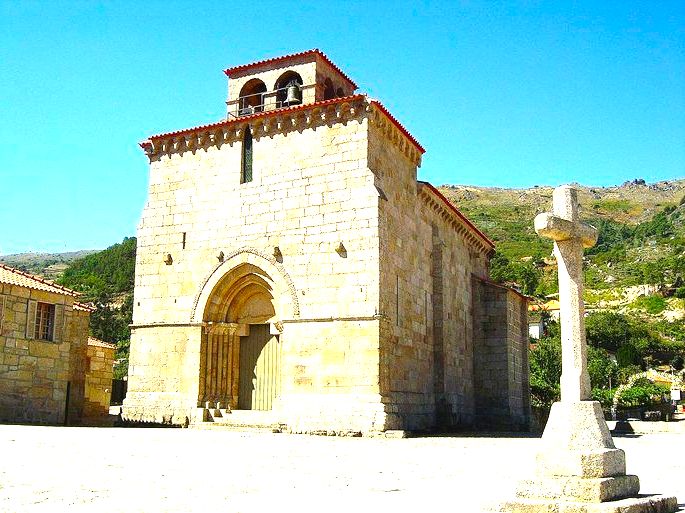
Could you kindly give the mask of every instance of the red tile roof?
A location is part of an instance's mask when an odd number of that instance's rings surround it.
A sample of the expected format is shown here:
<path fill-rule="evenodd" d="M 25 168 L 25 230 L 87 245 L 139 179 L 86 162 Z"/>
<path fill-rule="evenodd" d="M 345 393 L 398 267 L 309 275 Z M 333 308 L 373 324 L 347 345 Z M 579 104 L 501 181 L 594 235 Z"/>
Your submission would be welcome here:
<path fill-rule="evenodd" d="M 235 66 L 224 70 L 224 72 L 229 78 L 240 72 L 264 65 L 277 63 L 310 55 L 317 55 L 333 68 L 340 76 L 356 89 L 358 88 L 357 84 L 353 81 L 320 50 L 318 48 L 305 51 L 286 55 L 262 60 L 247 64 Z"/>
<path fill-rule="evenodd" d="M 408 131 L 383 105 L 380 101 L 376 100 L 371 100 L 370 103 L 377 106 L 390 120 L 394 124 L 415 146 L 423 155 L 425 153 L 425 149 L 421 145 Z"/>
<path fill-rule="evenodd" d="M 150 144 L 149 140 L 183 135 L 206 130 L 229 126 L 260 118 L 265 118 L 292 112 L 330 105 L 338 103 L 342 103 L 366 98 L 365 94 L 357 94 L 355 95 L 316 102 L 309 104 L 305 104 L 263 112 L 259 112 L 254 114 L 194 127 L 150 136 L 148 140 L 140 142 L 139 146 L 144 149 Z M 410 141 L 422 154 L 425 153 L 425 149 L 418 142 L 380 102 L 376 100 L 371 100 L 370 103 L 378 107 L 388 118 Z"/>
<path fill-rule="evenodd" d="M 418 181 L 419 184 L 426 187 L 436 196 L 454 213 L 477 235 L 492 249 L 495 249 L 495 244 L 482 232 L 465 216 L 458 210 L 456 206 L 452 203 L 436 188 L 428 182 L 422 181 Z"/>
<path fill-rule="evenodd" d="M 79 311 L 93 312 L 96 311 L 96 308 L 87 304 L 75 301 L 73 304 L 73 309 Z"/>
<path fill-rule="evenodd" d="M 116 344 L 108 343 L 93 337 L 88 337 L 88 341 L 87 342 L 88 346 L 100 347 L 105 348 L 112 349 L 116 349 Z"/>
<path fill-rule="evenodd" d="M 54 283 L 45 279 L 8 266 L 0 263 L 0 283 L 25 287 L 31 289 L 44 291 L 64 295 L 76 297 L 80 294 L 73 290 Z"/>
<path fill-rule="evenodd" d="M 355 95 L 316 102 L 308 104 L 303 104 L 295 106 L 257 113 L 227 120 L 223 120 L 218 122 L 177 131 L 154 135 L 149 137 L 149 139 L 156 139 L 187 134 L 199 131 L 229 126 L 264 117 L 265 118 L 292 112 L 339 103 L 354 101 L 364 98 L 366 95 L 359 94 Z M 145 141 L 138 144 L 143 147 Z"/>

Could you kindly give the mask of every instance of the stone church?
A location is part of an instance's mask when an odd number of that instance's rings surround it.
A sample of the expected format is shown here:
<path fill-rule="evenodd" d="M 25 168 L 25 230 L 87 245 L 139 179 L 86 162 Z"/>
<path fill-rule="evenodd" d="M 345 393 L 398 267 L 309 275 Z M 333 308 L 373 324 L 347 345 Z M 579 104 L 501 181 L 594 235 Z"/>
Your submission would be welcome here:
<path fill-rule="evenodd" d="M 220 122 L 153 136 L 140 144 L 150 161 L 149 194 L 139 226 L 128 391 L 122 414 L 129 420 L 179 424 L 242 421 L 275 425 L 292 432 L 374 433 L 390 430 L 426 430 L 468 427 L 525 428 L 529 415 L 526 298 L 487 279 L 493 243 L 432 185 L 416 179 L 424 148 L 380 102 L 357 92 L 357 84 L 317 49 L 228 68 L 227 117 Z"/>

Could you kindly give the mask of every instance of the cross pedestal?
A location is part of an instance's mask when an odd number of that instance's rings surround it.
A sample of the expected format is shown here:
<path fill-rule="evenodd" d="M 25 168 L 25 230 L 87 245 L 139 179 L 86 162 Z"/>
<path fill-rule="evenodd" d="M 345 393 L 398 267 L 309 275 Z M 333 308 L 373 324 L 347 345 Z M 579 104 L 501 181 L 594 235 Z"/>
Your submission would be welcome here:
<path fill-rule="evenodd" d="M 537 478 L 521 482 L 517 490 L 517 498 L 501 506 L 499 511 L 527 512 L 591 513 L 626 512 L 670 513 L 677 509 L 675 497 L 639 496 L 639 478 L 633 475 L 625 475 L 625 452 L 615 447 L 599 403 L 591 400 L 591 391 L 588 370 L 584 318 L 582 260 L 583 248 L 593 246 L 598 238 L 596 229 L 581 222 L 578 215 L 577 192 L 570 186 L 562 186 L 555 189 L 553 195 L 553 212 L 540 214 L 535 219 L 535 230 L 541 236 L 554 240 L 554 253 L 558 263 L 562 354 L 561 401 L 553 405 L 542 438 L 542 449 L 536 458 Z"/>

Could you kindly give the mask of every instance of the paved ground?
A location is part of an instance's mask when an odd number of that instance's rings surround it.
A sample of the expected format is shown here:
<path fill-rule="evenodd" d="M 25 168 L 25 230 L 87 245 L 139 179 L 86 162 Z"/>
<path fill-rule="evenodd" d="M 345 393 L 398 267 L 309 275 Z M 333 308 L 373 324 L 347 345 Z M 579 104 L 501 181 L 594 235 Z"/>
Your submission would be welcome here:
<path fill-rule="evenodd" d="M 73 428 L 17 426 L 0 426 L 0 511 L 37 512 L 190 512 L 340 512 L 363 513 L 371 511 L 423 513 L 438 508 L 444 512 L 477 513 L 487 504 L 510 495 L 517 480 L 532 474 L 534 454 L 540 440 L 533 438 L 442 437 L 401 439 L 367 439 L 169 429 Z M 674 494 L 685 504 L 685 435 L 657 434 L 630 438 L 616 437 L 616 444 L 627 451 L 629 472 L 640 475 L 643 492 Z"/>

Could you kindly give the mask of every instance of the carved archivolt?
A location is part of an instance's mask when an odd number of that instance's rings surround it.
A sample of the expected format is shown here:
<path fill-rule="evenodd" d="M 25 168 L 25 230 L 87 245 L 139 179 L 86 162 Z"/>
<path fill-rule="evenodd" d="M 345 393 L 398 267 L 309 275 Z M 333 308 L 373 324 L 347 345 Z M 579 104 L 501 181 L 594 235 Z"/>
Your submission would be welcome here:
<path fill-rule="evenodd" d="M 273 255 L 251 247 L 245 247 L 227 253 L 223 261 L 218 263 L 203 281 L 195 297 L 191 311 L 190 322 L 199 322 L 203 320 L 197 318 L 198 310 L 201 317 L 215 287 L 219 284 L 224 276 L 241 265 L 247 263 L 250 255 L 258 257 L 260 261 L 252 264 L 258 267 L 275 282 L 280 284 L 280 288 L 289 295 L 290 307 L 292 311 L 287 313 L 298 318 L 300 314 L 299 302 L 294 284 L 284 267 Z"/>

